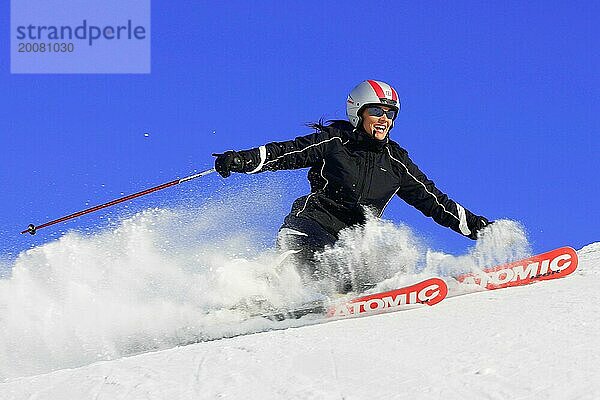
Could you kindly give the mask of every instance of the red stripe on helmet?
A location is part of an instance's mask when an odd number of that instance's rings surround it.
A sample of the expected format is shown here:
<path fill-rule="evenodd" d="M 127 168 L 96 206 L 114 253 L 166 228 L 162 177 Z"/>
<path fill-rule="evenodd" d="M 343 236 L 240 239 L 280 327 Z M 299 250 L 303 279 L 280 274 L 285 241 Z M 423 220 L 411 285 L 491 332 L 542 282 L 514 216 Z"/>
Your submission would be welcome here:
<path fill-rule="evenodd" d="M 380 85 L 376 82 L 372 80 L 367 80 L 367 81 L 371 86 L 375 92 L 378 98 L 386 98 L 386 97 L 383 90 Z"/>
<path fill-rule="evenodd" d="M 392 92 L 392 100 L 396 101 L 397 103 L 398 101 L 398 97 L 397 93 L 394 88 L 390 86 L 390 88 Z"/>

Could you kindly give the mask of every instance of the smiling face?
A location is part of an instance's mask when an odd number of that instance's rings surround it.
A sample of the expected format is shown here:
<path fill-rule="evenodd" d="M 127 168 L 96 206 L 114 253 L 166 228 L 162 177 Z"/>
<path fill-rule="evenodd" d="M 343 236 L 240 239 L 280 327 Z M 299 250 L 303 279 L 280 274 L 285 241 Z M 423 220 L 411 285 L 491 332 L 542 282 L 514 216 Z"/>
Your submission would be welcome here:
<path fill-rule="evenodd" d="M 376 139 L 380 140 L 384 140 L 393 124 L 393 120 L 388 118 L 385 113 L 379 117 L 370 115 L 367 109 L 363 110 L 361 115 L 362 119 L 362 124 L 364 131 L 371 135 Z M 386 106 L 376 106 L 380 108 L 385 111 L 391 110 L 391 108 Z"/>

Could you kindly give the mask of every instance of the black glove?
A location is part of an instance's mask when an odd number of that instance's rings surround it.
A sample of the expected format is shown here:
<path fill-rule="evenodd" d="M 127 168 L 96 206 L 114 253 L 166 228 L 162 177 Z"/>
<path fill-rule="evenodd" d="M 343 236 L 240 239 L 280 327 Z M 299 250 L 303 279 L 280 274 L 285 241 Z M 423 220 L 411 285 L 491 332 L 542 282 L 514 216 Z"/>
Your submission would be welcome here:
<path fill-rule="evenodd" d="M 473 240 L 477 240 L 479 232 L 484 228 L 489 225 L 494 223 L 494 221 L 490 221 L 486 218 L 482 216 L 475 216 L 475 217 L 471 222 L 469 225 L 469 229 L 471 230 L 471 234 L 467 236 Z"/>
<path fill-rule="evenodd" d="M 216 157 L 215 162 L 215 169 L 222 177 L 226 178 L 230 176 L 232 172 L 244 172 L 244 167 L 245 163 L 244 159 L 238 152 L 234 151 L 228 151 L 222 154 L 216 153 L 211 154 Z"/>

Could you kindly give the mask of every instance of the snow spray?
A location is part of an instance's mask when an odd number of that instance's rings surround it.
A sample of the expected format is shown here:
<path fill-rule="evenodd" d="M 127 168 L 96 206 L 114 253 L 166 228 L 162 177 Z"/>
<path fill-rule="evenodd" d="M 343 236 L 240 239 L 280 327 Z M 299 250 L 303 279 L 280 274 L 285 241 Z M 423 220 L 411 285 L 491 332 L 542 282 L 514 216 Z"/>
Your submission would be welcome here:
<path fill-rule="evenodd" d="M 271 329 L 274 323 L 261 318 L 247 319 L 259 310 L 293 307 L 315 299 L 333 289 L 325 283 L 341 271 L 349 274 L 357 289 L 375 284 L 378 290 L 392 289 L 417 280 L 422 275 L 440 275 L 467 271 L 484 263 L 503 262 L 526 255 L 529 246 L 521 227 L 510 221 L 500 221 L 488 228 L 481 240 L 464 256 L 452 256 L 428 249 L 408 226 L 370 217 L 365 225 L 343 231 L 337 244 L 320 255 L 320 269 L 332 273 L 317 285 L 305 285 L 293 266 L 279 263 L 272 242 L 266 244 L 260 238 L 275 237 L 277 227 L 266 233 L 253 224 L 244 223 L 243 218 L 262 220 L 267 216 L 255 214 L 262 209 L 283 216 L 290 205 L 282 202 L 287 185 L 281 182 L 279 193 L 243 189 L 235 194 L 211 199 L 204 204 L 170 209 L 148 209 L 94 234 L 68 233 L 57 240 L 21 253 L 12 264 L 10 276 L 0 280 L 0 379 L 39 374 L 181 345 Z"/>

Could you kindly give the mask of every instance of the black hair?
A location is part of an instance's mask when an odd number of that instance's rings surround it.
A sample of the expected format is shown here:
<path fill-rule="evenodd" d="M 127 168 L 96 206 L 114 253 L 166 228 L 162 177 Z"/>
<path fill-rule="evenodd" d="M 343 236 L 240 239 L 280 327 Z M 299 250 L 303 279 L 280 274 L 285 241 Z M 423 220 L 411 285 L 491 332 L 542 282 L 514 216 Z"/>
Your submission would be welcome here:
<path fill-rule="evenodd" d="M 304 124 L 308 127 L 313 129 L 317 131 L 321 131 L 328 126 L 330 126 L 333 122 L 333 120 L 325 120 L 322 116 L 318 121 L 314 122 L 311 122 Z"/>
<path fill-rule="evenodd" d="M 317 131 L 321 131 L 325 130 L 329 127 L 333 126 L 337 128 L 344 128 L 349 129 L 348 125 L 351 125 L 349 121 L 345 120 L 324 120 L 324 118 L 321 118 L 316 122 L 307 123 L 306 126 L 313 129 Z M 354 129 L 353 125 L 351 128 Z"/>

